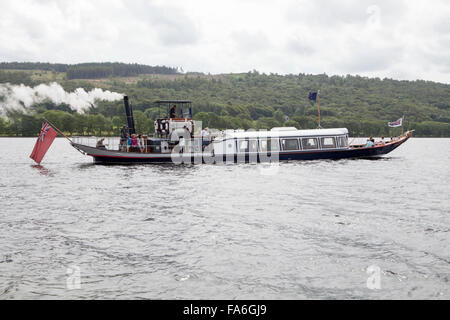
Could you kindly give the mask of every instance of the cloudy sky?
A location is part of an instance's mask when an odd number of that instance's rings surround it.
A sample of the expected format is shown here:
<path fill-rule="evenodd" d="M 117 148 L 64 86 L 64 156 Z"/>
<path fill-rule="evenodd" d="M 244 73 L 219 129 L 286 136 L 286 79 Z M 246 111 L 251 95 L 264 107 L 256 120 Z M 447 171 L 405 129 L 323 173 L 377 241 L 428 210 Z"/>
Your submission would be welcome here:
<path fill-rule="evenodd" d="M 412 80 L 421 79 L 450 83 L 450 0 L 271 0 L 183 0 L 0 0 L 0 61 L 39 61 L 69 63 L 112 61 L 181 67 L 185 70 L 215 73 L 244 72 L 255 69 L 267 73 L 297 73 L 358 74 L 364 76 Z"/>

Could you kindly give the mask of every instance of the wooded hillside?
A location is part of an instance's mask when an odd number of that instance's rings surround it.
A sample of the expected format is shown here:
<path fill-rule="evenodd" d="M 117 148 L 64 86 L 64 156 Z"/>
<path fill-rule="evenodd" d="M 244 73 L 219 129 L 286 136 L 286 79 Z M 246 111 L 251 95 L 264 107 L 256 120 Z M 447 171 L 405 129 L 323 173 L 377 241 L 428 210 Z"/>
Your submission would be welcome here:
<path fill-rule="evenodd" d="M 188 75 L 176 74 L 176 69 L 168 69 L 174 72 L 171 77 L 139 75 L 131 82 L 119 77 L 111 77 L 105 81 L 67 80 L 70 68 L 63 74 L 54 70 L 48 76 L 48 81 L 56 80 L 69 92 L 81 86 L 87 90 L 97 87 L 129 95 L 135 111 L 137 130 L 144 133 L 152 132 L 154 119 L 158 116 L 158 110 L 153 102 L 159 99 L 192 99 L 195 119 L 202 120 L 204 126 L 220 129 L 230 128 L 259 129 L 277 126 L 293 126 L 304 129 L 317 127 L 317 105 L 312 105 L 308 98 L 308 92 L 321 89 L 322 127 L 348 127 L 352 136 L 376 136 L 398 134 L 398 130 L 388 128 L 387 122 L 396 120 L 405 114 L 407 129 L 416 129 L 416 136 L 450 137 L 450 85 L 426 81 L 402 81 L 354 76 L 337 76 L 297 74 L 293 75 L 261 74 L 255 71 L 241 74 L 207 75 L 200 74 Z M 122 101 L 112 102 L 100 102 L 85 114 L 74 113 L 67 105 L 58 105 L 48 102 L 33 106 L 32 112 L 9 111 L 0 121 L 0 135 L 32 135 L 38 132 L 41 119 L 44 115 L 69 134 L 117 135 L 120 126 L 126 122 Z M 22 83 L 32 86 L 42 82 L 33 73 L 14 70 L 0 71 L 0 83 Z M 107 73 L 110 66 L 90 66 L 77 67 L 80 73 L 85 68 Z M 115 72 L 127 76 L 147 70 L 136 67 L 135 71 L 118 68 Z"/>

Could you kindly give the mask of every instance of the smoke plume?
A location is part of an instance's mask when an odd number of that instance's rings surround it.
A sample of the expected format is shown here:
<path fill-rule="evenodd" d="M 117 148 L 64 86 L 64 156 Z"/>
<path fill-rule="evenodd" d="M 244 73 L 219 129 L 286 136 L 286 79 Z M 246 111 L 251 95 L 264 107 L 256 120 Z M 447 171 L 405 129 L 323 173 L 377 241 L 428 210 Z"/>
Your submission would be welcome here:
<path fill-rule="evenodd" d="M 32 88 L 24 85 L 12 85 L 8 84 L 0 84 L 0 114 L 5 112 L 8 109 L 20 110 L 25 111 L 35 104 L 43 102 L 48 100 L 56 104 L 67 104 L 74 110 L 81 113 L 85 111 L 98 100 L 109 101 L 116 101 L 123 98 L 123 94 L 100 89 L 96 88 L 88 92 L 81 88 L 76 89 L 74 92 L 66 92 L 58 83 L 45 84 L 41 84 Z"/>

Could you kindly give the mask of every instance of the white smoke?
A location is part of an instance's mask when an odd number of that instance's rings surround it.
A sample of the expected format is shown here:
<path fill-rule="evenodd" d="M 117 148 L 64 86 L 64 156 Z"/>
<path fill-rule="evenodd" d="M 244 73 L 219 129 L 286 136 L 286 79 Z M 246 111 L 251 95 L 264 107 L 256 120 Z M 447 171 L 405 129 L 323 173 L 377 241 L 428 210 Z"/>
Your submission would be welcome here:
<path fill-rule="evenodd" d="M 96 88 L 88 92 L 81 88 L 76 89 L 74 92 L 66 92 L 58 83 L 45 84 L 41 84 L 32 88 L 24 85 L 12 85 L 8 83 L 6 84 L 0 84 L 0 113 L 4 113 L 8 109 L 21 110 L 25 111 L 33 105 L 48 100 L 56 104 L 67 104 L 74 110 L 81 113 L 85 111 L 98 100 L 109 101 L 116 101 L 122 99 L 124 95 L 119 93 L 113 92 L 106 90 Z"/>

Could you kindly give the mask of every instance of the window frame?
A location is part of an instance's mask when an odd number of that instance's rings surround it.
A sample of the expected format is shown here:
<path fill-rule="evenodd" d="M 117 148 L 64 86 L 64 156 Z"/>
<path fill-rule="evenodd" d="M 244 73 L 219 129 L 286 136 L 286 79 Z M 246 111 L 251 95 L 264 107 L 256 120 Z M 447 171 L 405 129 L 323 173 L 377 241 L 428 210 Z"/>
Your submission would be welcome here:
<path fill-rule="evenodd" d="M 302 146 L 302 150 L 318 150 L 320 149 L 319 142 L 320 144 L 320 139 L 317 137 L 304 137 L 300 139 L 301 141 Z M 303 144 L 303 140 L 309 140 L 307 139 L 312 139 L 316 140 L 316 146 L 315 148 L 311 148 L 305 147 L 308 145 L 304 143 Z"/>
<path fill-rule="evenodd" d="M 280 144 L 282 148 L 283 151 L 297 151 L 301 150 L 301 145 L 299 141 L 299 138 L 290 137 L 288 138 L 280 138 Z M 297 148 L 295 149 L 285 149 L 285 143 L 284 145 L 283 141 L 293 140 L 297 142 Z"/>
<path fill-rule="evenodd" d="M 238 138 L 237 140 L 236 138 L 237 147 L 236 149 L 237 153 L 248 153 L 249 151 L 249 149 L 250 145 L 249 140 L 248 138 Z M 241 151 L 240 145 L 242 141 L 243 142 L 245 141 L 247 143 L 247 147 L 245 151 Z"/>
<path fill-rule="evenodd" d="M 253 153 L 257 153 L 259 149 L 259 142 L 257 138 L 251 138 L 247 139 L 248 141 L 248 151 L 246 152 Z M 253 141 L 256 142 L 256 148 L 255 150 L 251 150 L 251 145 Z"/>
<path fill-rule="evenodd" d="M 280 152 L 281 150 L 281 146 L 280 139 L 278 138 L 270 138 L 271 142 L 270 143 L 270 148 L 269 152 Z M 274 145 L 276 145 L 276 150 L 275 150 L 271 147 Z"/>
<path fill-rule="evenodd" d="M 271 139 L 265 138 L 259 138 L 258 145 L 258 152 L 263 153 L 267 153 L 269 152 L 268 147 L 268 141 Z M 266 150 L 262 150 L 262 142 L 265 142 L 266 148 Z"/>
<path fill-rule="evenodd" d="M 323 136 L 319 139 L 320 141 L 320 145 L 321 149 L 337 149 L 338 147 L 336 136 Z M 323 144 L 323 140 L 328 138 L 333 139 L 334 139 L 334 145 L 332 146 L 326 146 L 326 148 Z"/>
<path fill-rule="evenodd" d="M 269 153 L 276 152 L 280 152 L 280 139 L 278 138 L 265 137 L 263 138 L 259 138 L 258 141 L 258 152 L 263 153 Z M 265 141 L 266 143 L 266 150 L 262 150 L 261 145 L 262 145 L 262 141 Z M 274 144 L 277 147 L 274 151 L 272 147 Z M 270 149 L 269 147 L 270 145 Z"/>
<path fill-rule="evenodd" d="M 346 135 L 342 135 L 337 137 L 339 142 L 339 148 L 347 148 L 349 147 L 348 136 Z M 344 145 L 341 145 L 341 139 L 344 139 L 346 141 L 346 145 L 342 146 Z"/>

